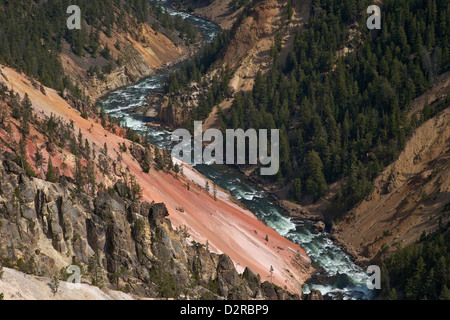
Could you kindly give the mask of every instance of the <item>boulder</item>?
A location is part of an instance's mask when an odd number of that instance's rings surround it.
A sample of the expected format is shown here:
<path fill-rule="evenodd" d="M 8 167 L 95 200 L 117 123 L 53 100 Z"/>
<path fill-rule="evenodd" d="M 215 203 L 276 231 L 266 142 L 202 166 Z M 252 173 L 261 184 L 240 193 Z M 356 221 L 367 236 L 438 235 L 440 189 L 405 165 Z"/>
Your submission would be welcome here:
<path fill-rule="evenodd" d="M 130 191 L 130 190 L 126 185 L 126 184 L 121 181 L 119 181 L 115 183 L 114 188 L 117 193 L 120 197 L 129 198 L 131 198 Z"/>
<path fill-rule="evenodd" d="M 4 166 L 7 173 L 9 173 L 18 174 L 23 173 L 23 169 L 14 162 L 9 160 L 4 160 Z"/>
<path fill-rule="evenodd" d="M 318 290 L 312 289 L 310 293 L 303 296 L 303 300 L 323 300 L 323 297 L 320 291 Z"/>
<path fill-rule="evenodd" d="M 234 267 L 234 264 L 228 255 L 223 254 L 219 256 L 219 261 L 217 267 L 217 275 L 220 285 L 220 291 L 222 295 L 227 296 L 230 289 L 238 285 L 239 283 L 239 275 Z"/>
<path fill-rule="evenodd" d="M 274 288 L 273 284 L 268 281 L 264 281 L 261 286 L 264 294 L 265 298 L 269 300 L 277 300 L 278 298 L 278 296 Z"/>
<path fill-rule="evenodd" d="M 320 221 L 315 224 L 312 232 L 314 233 L 312 234 L 318 234 L 324 232 L 326 227 L 325 223 L 321 221 Z"/>
<path fill-rule="evenodd" d="M 250 268 L 246 267 L 242 275 L 243 279 L 245 279 L 247 282 L 249 287 L 252 291 L 256 292 L 259 287 L 260 289 L 261 283 L 261 282 L 259 278 L 253 272 Z"/>
<path fill-rule="evenodd" d="M 149 222 L 151 226 L 155 227 L 160 224 L 166 220 L 165 218 L 169 215 L 166 207 L 164 203 L 158 203 L 156 204 L 155 204 L 150 208 L 148 216 Z"/>

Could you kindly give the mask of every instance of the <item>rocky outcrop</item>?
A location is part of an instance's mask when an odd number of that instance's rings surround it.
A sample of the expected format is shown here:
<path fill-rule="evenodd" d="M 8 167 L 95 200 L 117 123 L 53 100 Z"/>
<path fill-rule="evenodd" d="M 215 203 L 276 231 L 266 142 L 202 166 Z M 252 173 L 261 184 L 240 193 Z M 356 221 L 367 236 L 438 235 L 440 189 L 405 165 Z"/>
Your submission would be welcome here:
<path fill-rule="evenodd" d="M 50 152 L 46 130 L 38 120 L 32 122 L 31 133 L 27 140 L 27 162 L 22 163 L 16 153 L 9 168 L 17 173 L 8 172 L 8 179 L 18 176 L 26 177 L 21 169 L 24 164 L 29 174 L 44 177 L 46 164 L 36 167 L 36 150 L 40 150 L 46 162 L 51 157 L 58 184 L 51 184 L 35 178 L 29 181 L 45 194 L 38 207 L 51 206 L 52 201 L 61 207 L 61 201 L 56 199 L 62 197 L 63 210 L 58 211 L 65 217 L 67 211 L 76 216 L 71 231 L 68 223 L 56 223 L 53 231 L 57 232 L 58 224 L 66 229 L 65 234 L 52 242 L 53 234 L 46 235 L 43 231 L 49 224 L 40 222 L 46 215 L 43 209 L 42 218 L 29 221 L 30 228 L 34 227 L 39 236 L 39 240 L 27 241 L 27 250 L 18 252 L 4 249 L 9 245 L 21 243 L 20 236 L 12 234 L 2 247 L 6 258 L 11 251 L 11 262 L 21 265 L 23 261 L 30 261 L 31 270 L 37 259 L 31 252 L 38 250 L 40 260 L 47 260 L 43 271 L 57 273 L 73 263 L 83 264 L 86 274 L 85 281 L 100 284 L 102 280 L 108 285 L 129 289 L 146 295 L 145 290 L 158 296 L 187 295 L 175 286 L 166 286 L 174 282 L 189 286 L 191 297 L 198 297 L 198 292 L 213 296 L 217 291 L 216 258 L 209 255 L 207 248 L 216 253 L 226 252 L 239 268 L 249 267 L 264 280 L 269 279 L 269 267 L 273 266 L 275 272 L 272 282 L 295 293 L 301 292 L 301 285 L 314 270 L 304 250 L 298 245 L 286 239 L 257 219 L 249 212 L 235 205 L 234 199 L 218 197 L 217 201 L 203 191 L 196 192 L 197 187 L 192 184 L 190 190 L 185 187 L 187 182 L 205 185 L 205 178 L 186 165 L 183 174 L 177 175 L 170 171 L 166 154 L 157 162 L 155 148 L 150 153 L 150 170 L 147 174 L 138 159 L 143 155 L 137 143 L 122 138 L 122 130 L 116 136 L 91 117 L 84 119 L 53 90 L 46 88 L 47 96 L 35 90 L 28 80 L 6 66 L 1 71 L 9 80 L 8 84 L 22 96 L 28 92 L 38 119 L 47 120 L 52 114 L 58 124 Z M 169 237 L 179 239 L 171 244 L 175 252 L 183 251 L 193 243 L 196 250 L 193 257 L 171 263 L 186 271 L 188 281 L 175 281 L 177 273 L 171 269 L 172 276 L 166 272 L 171 259 L 164 266 L 156 257 L 166 255 L 163 247 L 156 244 L 160 234 L 166 239 L 161 228 L 151 232 L 148 217 L 153 198 L 166 203 L 172 224 L 181 229 L 176 232 L 168 231 Z M 87 176 L 89 182 L 82 185 L 76 178 L 76 159 L 68 142 L 77 139 L 76 132 L 80 133 L 90 144 L 93 157 L 88 160 L 80 146 L 82 165 L 88 172 L 88 165 L 94 164 L 96 174 Z M 127 246 L 135 245 L 134 251 L 122 250 L 132 253 L 133 260 L 148 266 L 127 270 L 118 256 L 121 251 L 113 234 L 121 231 L 120 237 L 133 237 Z M 120 197 L 125 204 L 125 227 L 117 228 L 111 222 L 124 220 L 122 209 L 115 209 L 112 200 L 96 199 L 107 196 Z M 9 143 L 11 136 L 1 130 L 0 142 L 11 152 L 17 152 L 17 142 Z M 9 209 L 0 219 L 6 218 L 14 208 L 10 199 L 15 188 L 11 188 L 0 202 Z M 18 223 L 11 223 L 8 233 L 23 233 L 23 226 L 18 232 L 13 225 L 27 226 L 28 221 L 20 218 Z M 142 200 L 148 201 L 147 205 L 132 201 L 140 185 L 142 189 Z M 20 205 L 23 210 L 34 210 L 35 202 Z M 108 231 L 108 250 L 114 254 L 110 257 L 105 257 L 105 243 Z M 193 277 L 193 267 L 205 265 L 198 276 Z M 17 126 L 13 124 L 13 137 L 20 137 Z M 203 285 L 198 291 L 193 284 L 201 281 Z M 129 274 L 132 270 L 134 274 L 123 281 L 123 276 Z M 132 194 L 120 180 L 132 187 Z M 61 244 L 60 252 L 54 248 L 53 244 Z M 160 286 L 173 289 L 158 292 Z M 61 119 L 74 120 L 73 130 L 71 124 Z M 85 192 L 77 192 L 74 182 Z M 62 147 L 60 139 L 55 137 L 66 137 Z M 270 239 L 269 243 L 263 238 L 267 233 Z M 181 238 L 187 232 L 191 233 L 190 237 Z M 165 279 L 156 283 L 149 279 Z M 101 189 L 106 195 L 93 192 Z M 95 177 L 95 188 L 91 184 Z M 192 241 L 200 242 L 204 248 Z M 67 140 L 67 132 L 72 137 Z M 18 257 L 23 258 L 19 264 Z"/>
<path fill-rule="evenodd" d="M 173 102 L 169 103 L 167 99 L 163 98 L 161 101 L 160 108 L 157 114 L 157 120 L 172 128 L 182 125 L 188 118 L 190 112 L 191 112 L 195 105 L 191 104 L 184 104 L 176 102 L 172 103 Z M 186 92 L 183 96 L 188 94 Z"/>
<path fill-rule="evenodd" d="M 326 227 L 325 223 L 321 221 L 318 221 L 314 226 L 312 232 L 314 234 L 318 234 L 324 232 Z"/>
<path fill-rule="evenodd" d="M 79 85 L 80 88 L 93 102 L 105 94 L 123 86 L 134 83 L 143 78 L 153 75 L 159 71 L 184 59 L 198 50 L 196 46 L 187 47 L 184 40 L 178 37 L 178 32 L 160 26 L 158 30 L 153 30 L 150 26 L 156 19 L 152 17 L 145 23 L 137 22 L 135 18 L 125 12 L 120 12 L 121 16 L 126 27 L 116 26 L 107 34 L 101 29 L 97 30 L 99 34 L 98 42 L 101 48 L 108 48 L 108 56 L 98 54 L 92 56 L 88 54 L 82 57 L 75 55 L 68 45 L 64 45 L 60 57 L 65 74 L 70 80 Z M 120 11 L 124 9 L 110 8 L 113 10 Z M 108 65 L 112 65 L 112 69 L 108 70 Z M 95 72 L 91 69 L 98 70 Z"/>
<path fill-rule="evenodd" d="M 219 25 L 222 29 L 226 30 L 231 29 L 236 20 L 237 20 L 244 9 L 244 6 L 237 8 L 237 5 L 232 4 L 238 1 L 228 0 L 215 1 L 195 0 L 189 0 L 182 2 L 185 5 L 181 9 L 188 7 L 188 5 L 193 6 L 195 15 L 200 16 L 211 21 L 213 21 Z M 178 1 L 172 1 L 172 4 L 176 7 L 180 2 Z"/>
<path fill-rule="evenodd" d="M 236 271 L 233 261 L 225 254 L 218 255 L 210 252 L 208 247 L 191 240 L 185 230 L 174 230 L 169 220 L 166 206 L 162 203 L 131 201 L 128 187 L 120 182 L 106 192 L 101 190 L 94 197 L 76 190 L 75 186 L 62 176 L 63 183 L 52 183 L 27 176 L 25 172 L 15 161 L 14 155 L 5 152 L 0 157 L 0 264 L 6 267 L 12 267 L 26 273 L 49 278 L 57 276 L 65 280 L 67 267 L 74 264 L 82 268 L 82 282 L 112 289 L 119 289 L 142 297 L 159 297 L 225 299 L 299 299 L 298 295 L 293 295 L 267 281 L 262 284 L 259 278 L 247 267 L 242 275 Z"/>
<path fill-rule="evenodd" d="M 155 112 L 157 120 L 172 128 L 176 128 L 184 124 L 188 120 L 192 110 L 196 108 L 198 104 L 198 100 L 200 96 L 206 96 L 210 87 L 193 82 L 186 88 L 177 92 L 163 96 L 157 94 L 148 98 L 148 101 L 152 101 L 152 104 L 149 104 L 148 112 Z M 158 104 L 157 108 L 153 105 Z"/>
<path fill-rule="evenodd" d="M 303 299 L 306 300 L 324 300 L 322 295 L 320 291 L 318 290 L 314 290 L 313 288 L 309 294 L 305 295 L 304 295 Z"/>

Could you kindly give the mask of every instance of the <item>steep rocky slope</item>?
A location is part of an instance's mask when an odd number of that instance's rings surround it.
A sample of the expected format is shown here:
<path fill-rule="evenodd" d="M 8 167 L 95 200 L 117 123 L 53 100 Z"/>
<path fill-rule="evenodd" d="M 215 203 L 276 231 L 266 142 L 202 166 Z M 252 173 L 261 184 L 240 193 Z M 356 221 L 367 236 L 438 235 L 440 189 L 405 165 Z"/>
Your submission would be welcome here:
<path fill-rule="evenodd" d="M 287 16 L 287 0 L 264 0 L 262 1 L 249 1 L 248 6 L 244 6 L 236 11 L 232 11 L 230 1 L 216 1 L 209 5 L 199 5 L 197 1 L 188 1 L 200 7 L 194 11 L 212 20 L 231 32 L 231 38 L 229 42 L 221 51 L 218 59 L 204 78 L 212 82 L 215 76 L 222 77 L 221 73 L 227 66 L 231 74 L 229 85 L 230 94 L 224 101 L 214 108 L 206 120 L 203 128 L 217 127 L 219 123 L 218 112 L 220 108 L 225 112 L 231 107 L 235 94 L 251 90 L 253 85 L 256 74 L 260 71 L 264 74 L 270 70 L 273 64 L 272 49 L 276 42 L 280 42 L 280 63 L 285 60 L 288 53 L 292 51 L 295 35 L 298 31 L 309 19 L 311 7 L 311 0 L 293 1 L 293 14 L 290 22 Z M 199 97 L 207 94 L 211 84 L 203 86 L 193 82 L 188 88 L 181 90 L 171 97 L 171 103 L 168 103 L 168 99 L 162 99 L 158 119 L 171 127 L 178 127 L 186 121 L 190 113 L 198 104 Z"/>
<path fill-rule="evenodd" d="M 2 113 L 7 112 L 1 123 L 0 133 L 2 150 L 14 155 L 17 164 L 17 155 L 22 153 L 21 145 L 25 144 L 23 159 L 29 164 L 37 177 L 29 181 L 19 167 L 8 164 L 4 175 L 14 180 L 6 188 L 3 204 L 10 209 L 2 209 L 6 220 L 11 222 L 5 230 L 15 235 L 23 234 L 31 243 L 45 239 L 41 244 L 50 258 L 54 260 L 58 270 L 70 263 L 72 254 L 82 261 L 91 258 L 97 247 L 107 251 L 112 248 L 112 256 L 101 261 L 111 277 L 121 268 L 140 262 L 136 254 L 132 229 L 137 220 L 130 220 L 129 206 L 118 200 L 113 200 L 114 222 L 96 218 L 96 204 L 108 211 L 111 195 L 106 192 L 122 181 L 129 186 L 132 180 L 141 186 L 143 201 L 165 204 L 172 225 L 180 230 L 185 229 L 190 235 L 190 241 L 196 241 L 217 254 L 226 253 L 239 273 L 243 273 L 247 267 L 260 276 L 262 283 L 272 277 L 274 283 L 295 293 L 301 293 L 301 286 L 313 271 L 309 259 L 302 248 L 281 236 L 273 229 L 263 224 L 250 212 L 239 206 L 227 193 L 220 191 L 216 199 L 202 187 L 207 180 L 185 164 L 183 174 L 176 174 L 168 169 L 158 170 L 156 166 L 156 148 L 148 150 L 123 138 L 123 129 L 102 122 L 99 118 L 84 118 L 52 89 L 36 86 L 30 80 L 7 67 L 3 67 L 0 80 L 19 94 L 21 100 L 27 92 L 32 104 L 33 114 L 29 136 L 23 139 L 21 133 L 21 121 L 11 116 L 11 108 L 4 105 L 13 103 L 6 94 L 1 106 Z M 53 162 L 56 177 L 78 185 L 79 195 L 56 184 L 49 184 L 42 180 L 48 172 L 45 165 L 37 165 L 37 153 L 42 156 L 44 163 Z M 12 207 L 11 194 L 23 182 L 27 197 L 23 205 L 29 207 L 26 219 L 21 214 L 14 216 L 20 206 Z M 72 221 L 72 231 L 63 231 L 65 224 L 59 214 L 58 204 L 67 204 L 80 220 Z M 37 219 L 43 209 L 42 218 L 51 210 L 52 221 L 41 219 L 42 233 L 38 240 L 37 234 L 25 232 L 29 220 Z M 86 178 L 95 178 L 80 183 L 77 173 L 80 167 L 86 170 L 93 163 L 95 172 Z M 85 159 L 86 148 L 76 147 L 84 140 L 88 141 L 95 161 Z M 97 235 L 98 244 L 87 236 L 90 227 L 100 228 Z M 145 220 L 152 206 L 145 205 L 144 213 L 135 208 L 133 212 L 142 215 Z M 80 163 L 71 150 L 76 150 L 83 155 Z M 149 164 L 150 170 L 147 174 L 143 169 L 143 164 Z M 29 250 L 28 262 L 37 251 Z M 92 195 L 93 191 L 102 191 L 102 196 Z M 167 234 L 176 233 L 167 226 Z M 15 218 L 19 219 L 18 227 L 14 227 Z M 107 233 L 124 233 L 121 237 Z M 45 209 L 36 205 L 38 199 Z M 21 239 L 10 234 L 10 239 Z M 147 151 L 150 157 L 143 161 Z M 72 235 L 66 239 L 65 232 Z M 272 265 L 274 273 L 269 272 Z M 36 228 L 40 224 L 34 221 Z"/>
<path fill-rule="evenodd" d="M 292 21 L 289 23 L 286 13 L 287 1 L 283 0 L 266 0 L 262 1 L 254 1 L 249 7 L 244 20 L 237 26 L 232 39 L 225 50 L 223 57 L 219 64 L 225 63 L 235 72 L 230 83 L 235 92 L 246 91 L 251 90 L 256 73 L 260 70 L 264 73 L 271 68 L 273 60 L 270 53 L 277 34 L 281 36 L 281 45 L 284 50 L 289 50 L 296 32 L 309 18 L 311 2 L 307 0 L 303 1 L 294 1 Z"/>
<path fill-rule="evenodd" d="M 449 202 L 448 193 L 448 170 L 449 142 L 448 137 L 449 119 L 448 110 L 428 121 L 415 131 L 397 161 L 387 167 L 375 182 L 375 190 L 338 224 L 336 236 L 345 247 L 357 257 L 373 258 L 398 244 L 405 245 L 418 239 L 423 232 L 433 232 L 437 227 L 441 219 L 444 225 L 449 215 L 443 212 Z M 218 74 L 225 64 L 233 71 L 230 83 L 232 94 L 219 105 L 225 113 L 233 101 L 233 94 L 252 90 L 255 76 L 258 70 L 267 71 L 272 67 L 273 60 L 270 53 L 277 34 L 281 35 L 280 63 L 285 60 L 286 53 L 292 48 L 293 36 L 308 21 L 310 13 L 322 8 L 318 7 L 311 9 L 311 1 L 293 1 L 294 6 L 292 22 L 287 23 L 285 13 L 287 1 L 265 0 L 261 1 L 250 1 L 250 5 L 245 9 L 242 21 L 234 26 L 230 42 L 223 50 L 214 70 L 208 75 L 209 79 Z M 324 215 L 346 180 L 342 179 L 331 184 L 327 194 L 315 203 L 308 202 L 303 206 L 282 199 L 288 198 L 291 185 L 281 188 L 262 183 L 269 190 L 274 191 L 282 206 L 294 215 L 324 219 L 330 223 L 334 223 Z M 421 117 L 425 102 L 439 104 L 448 96 L 450 79 L 448 72 L 435 79 L 433 87 L 410 105 L 409 119 Z M 168 117 L 177 125 L 186 120 L 199 95 L 204 95 L 208 91 L 195 82 L 188 90 L 187 94 L 180 94 L 180 105 L 172 104 L 169 113 L 179 116 Z M 361 35 L 358 30 L 358 22 L 354 22 L 349 28 L 349 34 L 342 49 L 336 52 L 336 57 L 349 56 L 361 42 Z M 215 127 L 219 125 L 218 109 L 216 105 L 202 128 Z M 213 19 L 219 19 L 214 12 L 216 5 L 200 6 L 196 10 L 207 13 Z"/>
<path fill-rule="evenodd" d="M 107 192 L 99 192 L 94 198 L 76 191 L 76 186 L 63 178 L 60 183 L 51 183 L 35 178 L 29 179 L 24 170 L 17 165 L 12 154 L 6 153 L 0 156 L 1 196 L 0 200 L 1 228 L 0 256 L 3 266 L 14 267 L 23 272 L 50 277 L 58 276 L 64 279 L 67 275 L 65 269 L 70 265 L 81 266 L 83 282 L 118 289 L 144 297 L 219 298 L 296 298 L 266 282 L 262 282 L 250 269 L 246 269 L 242 275 L 238 274 L 231 259 L 225 254 L 220 255 L 210 252 L 208 247 L 198 244 L 191 245 L 186 230 L 172 228 L 165 205 L 129 200 L 128 187 L 120 182 Z M 8 289 L 14 291 L 14 285 Z M 9 287 L 1 285 L 5 290 Z"/>
<path fill-rule="evenodd" d="M 58 284 L 58 291 L 54 286 L 57 284 L 51 278 L 25 274 L 17 270 L 5 267 L 3 270 L 3 275 L 0 282 L 0 291 L 4 296 L 3 300 L 132 300 L 136 297 L 121 291 L 105 289 L 101 290 L 99 287 L 83 283 L 78 286 L 61 280 Z"/>
<path fill-rule="evenodd" d="M 450 201 L 450 110 L 447 105 L 446 109 L 417 128 L 396 161 L 389 165 L 375 181 L 375 190 L 353 210 L 346 217 L 336 228 L 336 237 L 351 252 L 360 257 L 370 259 L 381 253 L 394 249 L 398 245 L 405 246 L 417 240 L 423 232 L 430 233 L 437 229 L 440 224 L 445 226 L 449 219 L 448 208 Z"/>
<path fill-rule="evenodd" d="M 186 0 L 181 2 L 183 9 L 193 9 L 193 13 L 196 15 L 217 23 L 222 29 L 227 30 L 231 29 L 234 23 L 239 16 L 243 10 L 243 7 L 238 8 L 234 8 L 232 4 L 234 0 L 226 0 L 216 1 L 202 0 Z M 174 0 L 173 3 L 176 6 L 179 2 Z"/>
<path fill-rule="evenodd" d="M 196 49 L 193 47 L 189 48 L 183 45 L 181 41 L 174 42 L 162 33 L 154 30 L 146 23 L 142 23 L 138 24 L 129 19 L 129 27 L 127 32 L 114 30 L 107 36 L 102 32 L 99 33 L 99 45 L 102 47 L 109 47 L 110 55 L 114 61 L 121 61 L 121 65 L 117 66 L 109 73 L 103 74 L 103 78 L 93 75 L 89 75 L 88 70 L 92 67 L 96 67 L 100 69 L 108 63 L 108 60 L 99 55 L 96 59 L 88 56 L 79 57 L 75 55 L 67 45 L 61 55 L 61 59 L 65 74 L 73 81 L 79 84 L 81 89 L 94 101 L 103 95 L 117 88 L 133 83 L 142 78 L 156 73 L 159 69 L 176 63 L 184 59 Z"/>

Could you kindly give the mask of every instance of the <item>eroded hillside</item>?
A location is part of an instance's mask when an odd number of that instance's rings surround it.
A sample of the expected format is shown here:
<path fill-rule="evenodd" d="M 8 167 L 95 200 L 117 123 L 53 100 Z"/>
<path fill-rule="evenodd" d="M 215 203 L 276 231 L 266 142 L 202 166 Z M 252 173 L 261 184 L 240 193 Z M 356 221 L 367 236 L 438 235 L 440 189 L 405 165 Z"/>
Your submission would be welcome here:
<path fill-rule="evenodd" d="M 212 20 L 223 27 L 226 40 L 218 48 L 215 62 L 205 70 L 202 80 L 194 79 L 179 90 L 171 91 L 162 99 L 158 113 L 158 119 L 171 127 L 185 125 L 188 119 L 200 119 L 205 121 L 204 129 L 220 126 L 220 114 L 229 112 L 236 94 L 251 91 L 258 72 L 265 74 L 272 68 L 274 61 L 274 50 L 279 57 L 276 63 L 282 65 L 293 48 L 296 33 L 300 30 L 309 19 L 311 8 L 311 1 L 294 1 L 289 9 L 288 1 L 282 0 L 265 0 L 263 1 L 243 1 L 242 5 L 236 8 L 232 6 L 233 1 L 216 1 L 211 4 L 207 5 L 200 1 L 184 1 L 196 6 L 195 12 Z M 210 104 L 209 108 L 204 107 L 203 97 Z M 210 95 L 220 95 L 220 99 L 212 99 Z M 203 65 L 196 68 L 202 69 Z M 179 78 L 185 78 L 184 74 Z"/>
<path fill-rule="evenodd" d="M 163 219 L 165 230 L 176 238 L 177 230 L 184 230 L 189 236 L 189 240 L 179 238 L 172 249 L 189 248 L 194 244 L 194 251 L 202 249 L 209 255 L 204 259 L 219 259 L 219 254 L 226 253 L 230 258 L 225 261 L 227 273 L 233 265 L 232 282 L 236 285 L 247 267 L 264 282 L 271 277 L 274 283 L 294 293 L 301 293 L 301 286 L 313 270 L 303 249 L 281 236 L 273 229 L 263 224 L 250 212 L 237 205 L 229 194 L 219 190 L 217 198 L 203 188 L 206 180 L 193 169 L 184 164 L 183 174 L 177 173 L 169 155 L 153 147 L 145 147 L 124 138 L 124 130 L 109 123 L 102 117 L 82 117 L 79 111 L 71 107 L 55 90 L 38 85 L 10 68 L 2 67 L 1 80 L 7 87 L 2 89 L 2 118 L 0 134 L 4 154 L 3 169 L 4 182 L 2 215 L 3 251 L 2 255 L 14 264 L 22 257 L 22 261 L 33 266 L 40 258 L 43 270 L 56 272 L 69 264 L 73 256 L 87 267 L 92 256 L 97 253 L 103 257 L 99 262 L 110 282 L 121 269 L 134 269 L 133 277 L 145 283 L 139 285 L 134 279 L 122 285 L 139 288 L 139 294 L 150 295 L 158 292 L 149 287 L 145 274 L 149 272 L 158 272 L 153 261 L 150 265 L 146 264 L 151 253 L 144 250 L 156 250 L 153 255 L 163 254 L 169 261 L 172 254 L 160 246 L 149 249 L 151 239 L 162 235 L 148 225 L 154 203 L 163 203 L 158 210 L 168 216 L 170 223 Z M 141 240 L 137 240 L 136 228 L 147 234 Z M 136 249 L 137 241 L 142 241 L 144 253 Z M 162 275 L 153 275 L 152 279 L 167 279 Z M 185 276 L 191 280 L 192 273 L 185 271 Z M 24 108 L 23 114 L 15 112 L 20 107 Z M 18 250 L 7 250 L 11 245 Z M 219 267 L 218 261 L 211 270 Z M 201 297 L 203 292 L 193 297 Z"/>
<path fill-rule="evenodd" d="M 399 245 L 403 247 L 419 239 L 423 232 L 432 233 L 440 226 L 445 226 L 449 220 L 450 186 L 450 109 L 446 105 L 446 109 L 417 128 L 396 161 L 389 165 L 375 181 L 375 190 L 353 210 L 346 217 L 336 228 L 338 239 L 344 243 L 348 250 L 357 256 L 372 259 L 377 255 L 394 249 Z"/>
<path fill-rule="evenodd" d="M 77 56 L 69 48 L 65 48 L 61 54 L 61 59 L 64 70 L 71 80 L 79 84 L 81 89 L 94 101 L 103 95 L 117 88 L 133 83 L 138 80 L 156 73 L 160 69 L 176 63 L 184 59 L 193 52 L 194 48 L 188 48 L 180 41 L 174 42 L 162 33 L 154 30 L 146 23 L 135 23 L 132 19 L 128 20 L 129 27 L 127 32 L 113 30 L 108 38 L 102 31 L 98 36 L 99 47 L 108 48 L 108 60 L 99 54 L 95 59 L 90 56 Z M 102 72 L 102 68 L 107 68 L 111 61 L 119 61 L 120 65 L 113 63 L 112 71 Z M 98 70 L 100 77 L 94 70 Z"/>

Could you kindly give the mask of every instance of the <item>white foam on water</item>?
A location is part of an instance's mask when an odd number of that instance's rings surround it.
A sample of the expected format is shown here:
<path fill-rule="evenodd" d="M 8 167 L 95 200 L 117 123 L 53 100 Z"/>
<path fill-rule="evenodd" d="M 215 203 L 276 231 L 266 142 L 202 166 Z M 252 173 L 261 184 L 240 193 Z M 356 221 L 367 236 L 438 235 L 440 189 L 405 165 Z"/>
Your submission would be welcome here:
<path fill-rule="evenodd" d="M 154 83 L 157 81 L 143 81 L 134 86 L 134 88 L 144 89 L 148 90 L 152 90 L 161 88 L 161 85 L 158 83 Z"/>
<path fill-rule="evenodd" d="M 311 292 L 311 290 L 319 290 L 323 296 L 331 292 L 342 291 L 342 290 L 334 288 L 334 287 L 327 285 L 316 285 L 306 284 L 303 288 L 303 293 L 308 294 L 312 293 Z"/>
<path fill-rule="evenodd" d="M 367 289 L 365 282 L 368 276 L 364 271 L 354 264 L 348 256 L 341 250 L 324 234 L 315 235 L 304 225 L 301 230 L 296 230 L 301 224 L 296 225 L 291 218 L 285 216 L 279 209 L 266 199 L 265 191 L 256 190 L 236 177 L 224 177 L 228 172 L 224 170 L 217 175 L 219 180 L 225 179 L 224 183 L 227 189 L 238 199 L 245 201 L 252 207 L 255 214 L 269 226 L 273 228 L 280 234 L 301 245 L 314 262 L 318 263 L 329 275 L 346 274 L 354 285 L 344 289 L 335 288 L 331 285 L 319 285 L 313 284 L 305 286 L 304 290 L 306 294 L 310 288 L 320 290 L 323 295 L 328 294 L 332 295 L 340 294 L 347 299 L 353 296 L 365 298 L 371 297 L 371 291 Z M 107 113 L 119 118 L 129 127 L 139 132 L 147 131 L 154 144 L 161 148 L 169 149 L 172 144 L 170 140 L 170 132 L 156 128 L 147 128 L 144 120 L 131 116 L 126 112 L 131 108 L 142 105 L 151 91 L 160 88 L 162 76 L 155 76 L 142 81 L 136 85 L 111 93 L 104 101 Z M 215 25 L 186 13 L 178 12 L 169 9 L 168 12 L 172 15 L 178 15 L 185 19 L 188 18 L 200 23 L 200 27 L 212 40 L 216 34 L 216 29 Z M 216 176 L 208 171 L 212 179 Z M 262 199 L 260 203 L 258 199 Z"/>
<path fill-rule="evenodd" d="M 124 117 L 124 121 L 126 125 L 126 127 L 129 127 L 137 131 L 141 131 L 146 129 L 145 123 L 138 119 L 136 119 L 130 116 L 126 116 L 128 117 Z"/>
<path fill-rule="evenodd" d="M 288 218 L 283 216 L 277 211 L 271 210 L 271 212 L 274 216 L 273 218 L 267 221 L 266 220 L 267 225 L 275 229 L 280 235 L 285 236 L 290 232 L 294 230 L 295 230 L 296 225 Z"/>

